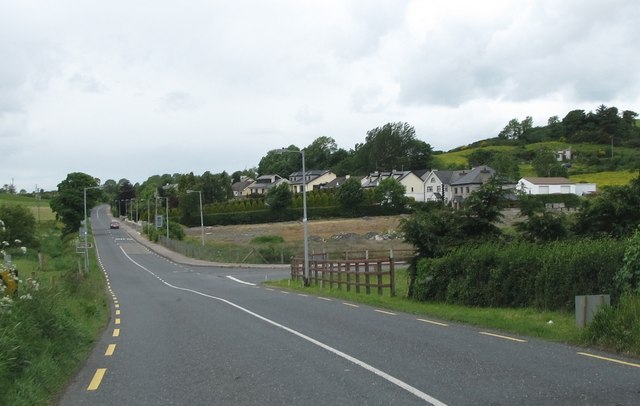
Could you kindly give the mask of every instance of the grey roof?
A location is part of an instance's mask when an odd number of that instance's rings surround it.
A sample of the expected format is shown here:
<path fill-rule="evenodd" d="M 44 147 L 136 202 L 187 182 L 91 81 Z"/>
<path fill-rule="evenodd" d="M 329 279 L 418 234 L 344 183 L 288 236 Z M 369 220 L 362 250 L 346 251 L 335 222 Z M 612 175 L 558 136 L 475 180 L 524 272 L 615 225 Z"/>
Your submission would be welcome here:
<path fill-rule="evenodd" d="M 250 178 L 243 181 L 236 182 L 232 184 L 232 190 L 234 191 L 241 192 L 254 182 L 254 180 Z"/>
<path fill-rule="evenodd" d="M 495 170 L 485 165 L 473 168 L 473 169 L 464 175 L 453 181 L 450 185 L 483 184 L 490 178 L 495 175 Z"/>
<path fill-rule="evenodd" d="M 289 176 L 290 184 L 294 185 L 303 183 L 302 178 L 309 177 L 308 183 L 321 176 L 325 174 L 330 172 L 330 170 L 307 170 L 304 177 L 302 171 L 298 171 L 290 174 Z M 293 178 L 297 178 L 300 177 L 301 179 L 291 180 Z"/>

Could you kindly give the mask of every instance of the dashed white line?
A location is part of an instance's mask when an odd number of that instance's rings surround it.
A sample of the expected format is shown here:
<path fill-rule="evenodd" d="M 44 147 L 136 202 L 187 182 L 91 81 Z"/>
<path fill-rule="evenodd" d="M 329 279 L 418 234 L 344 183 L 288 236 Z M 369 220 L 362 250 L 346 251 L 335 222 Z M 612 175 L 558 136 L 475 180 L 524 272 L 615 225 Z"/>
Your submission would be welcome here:
<path fill-rule="evenodd" d="M 336 355 L 380 377 L 397 386 L 419 398 L 428 402 L 435 406 L 446 406 L 446 404 L 401 380 L 354 357 L 347 354 L 311 337 L 261 315 L 225 299 L 210 295 L 191 289 L 179 287 L 163 281 L 163 284 L 173 289 L 189 292 L 198 295 L 222 302 L 256 318 L 283 330 L 304 340 Z M 148 269 L 135 261 L 123 250 L 124 255 L 133 263 L 158 279 L 161 280 L 158 276 Z M 325 300 L 332 300 L 325 298 L 319 298 Z"/>

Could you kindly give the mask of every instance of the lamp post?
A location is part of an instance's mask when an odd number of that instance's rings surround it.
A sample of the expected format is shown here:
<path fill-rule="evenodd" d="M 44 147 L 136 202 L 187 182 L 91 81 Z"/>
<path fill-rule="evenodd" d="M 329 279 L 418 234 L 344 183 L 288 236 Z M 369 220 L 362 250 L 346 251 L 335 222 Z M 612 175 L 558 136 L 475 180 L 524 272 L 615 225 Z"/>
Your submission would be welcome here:
<path fill-rule="evenodd" d="M 94 186 L 88 187 L 83 188 L 84 215 L 84 246 L 85 254 L 84 273 L 88 272 L 89 261 L 88 254 L 88 234 L 87 211 L 87 202 L 86 193 L 88 189 L 98 189 L 103 188 L 100 186 Z"/>
<path fill-rule="evenodd" d="M 298 151 L 292 150 L 288 150 L 283 148 L 279 150 L 274 150 L 274 152 L 282 154 L 283 153 L 300 153 L 302 158 L 302 182 L 303 204 L 303 218 L 304 252 L 304 259 L 303 280 L 305 287 L 310 285 L 309 269 L 308 238 L 307 204 L 306 195 L 307 186 L 306 188 L 306 180 L 305 157 L 304 149 Z"/>
<path fill-rule="evenodd" d="M 169 238 L 169 204 L 168 197 L 163 197 L 157 196 L 156 199 L 165 199 L 166 201 L 166 235 L 167 241 Z M 156 214 L 157 212 L 157 206 L 156 208 Z"/>
<path fill-rule="evenodd" d="M 187 193 L 198 193 L 199 195 L 199 200 L 201 229 L 201 245 L 203 246 L 205 245 L 204 234 L 203 212 L 202 197 L 202 191 L 191 190 L 187 190 Z"/>

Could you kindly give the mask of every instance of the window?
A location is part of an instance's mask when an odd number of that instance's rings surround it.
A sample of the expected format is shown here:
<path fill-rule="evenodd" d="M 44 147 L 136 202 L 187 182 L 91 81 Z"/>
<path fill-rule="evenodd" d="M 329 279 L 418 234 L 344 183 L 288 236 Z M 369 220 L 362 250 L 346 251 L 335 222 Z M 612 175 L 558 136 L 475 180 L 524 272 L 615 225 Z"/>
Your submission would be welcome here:
<path fill-rule="evenodd" d="M 434 179 L 433 177 L 431 180 L 431 183 L 435 183 L 436 181 L 435 177 Z"/>
<path fill-rule="evenodd" d="M 428 186 L 426 189 L 427 192 L 433 192 L 433 188 L 432 186 Z"/>
<path fill-rule="evenodd" d="M 411 192 L 414 192 L 414 188 L 412 186 L 411 188 Z"/>
<path fill-rule="evenodd" d="M 467 185 L 466 189 L 466 193 L 469 193 L 469 188 Z"/>
<path fill-rule="evenodd" d="M 454 193 L 457 194 L 458 194 L 458 188 L 456 188 L 458 187 L 454 188 Z"/>

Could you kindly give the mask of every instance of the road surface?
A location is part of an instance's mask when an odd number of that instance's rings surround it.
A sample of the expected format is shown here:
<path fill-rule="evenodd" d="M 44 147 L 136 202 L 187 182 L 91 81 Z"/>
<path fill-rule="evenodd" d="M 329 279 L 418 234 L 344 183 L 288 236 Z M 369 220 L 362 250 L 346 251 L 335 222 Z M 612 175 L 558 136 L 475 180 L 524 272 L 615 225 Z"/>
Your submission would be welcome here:
<path fill-rule="evenodd" d="M 139 242 L 128 228 L 110 230 L 106 205 L 92 211 L 92 223 L 101 266 L 107 279 L 112 306 L 111 322 L 84 366 L 62 396 L 59 405 L 425 405 L 640 405 L 640 362 L 608 354 L 516 336 L 331 299 L 272 289 L 259 283 L 267 279 L 282 279 L 288 276 L 288 269 L 266 268 L 262 269 L 232 268 L 183 260 L 163 250 L 160 255 Z"/>

